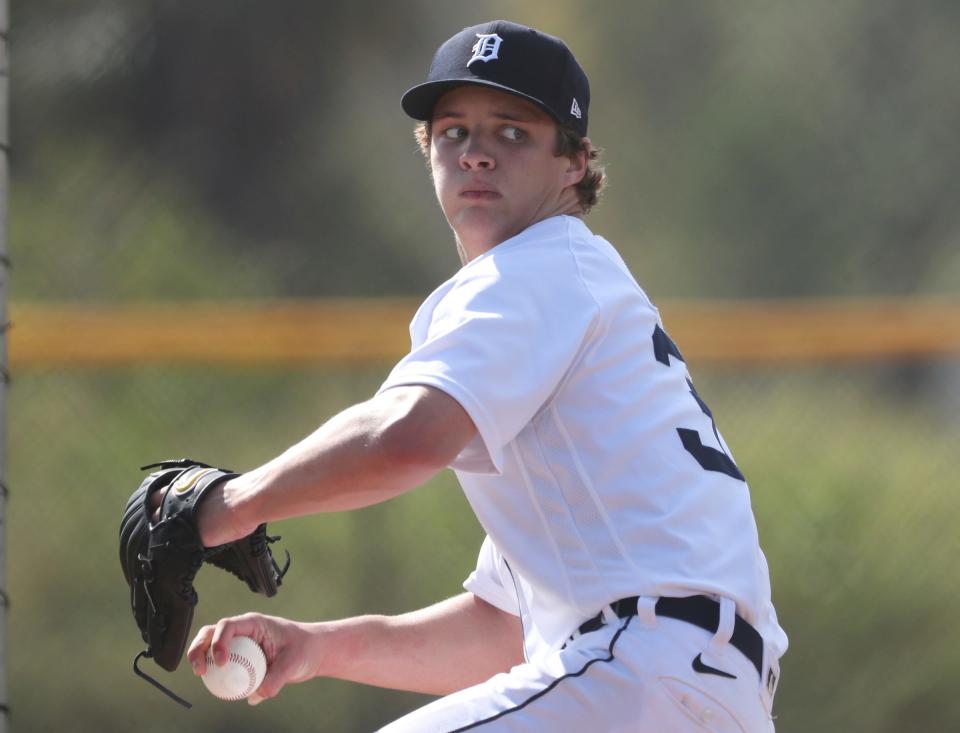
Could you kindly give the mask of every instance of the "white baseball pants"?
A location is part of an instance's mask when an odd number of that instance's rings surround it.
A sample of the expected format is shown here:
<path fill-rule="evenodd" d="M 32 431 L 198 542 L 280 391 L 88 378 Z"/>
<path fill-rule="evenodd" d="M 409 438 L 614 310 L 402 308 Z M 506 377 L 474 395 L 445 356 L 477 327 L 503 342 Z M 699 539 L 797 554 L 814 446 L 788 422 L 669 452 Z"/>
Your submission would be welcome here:
<path fill-rule="evenodd" d="M 654 616 L 652 599 L 643 599 L 637 616 L 612 621 L 598 630 L 579 637 L 541 663 L 520 665 L 483 683 L 437 700 L 382 728 L 379 733 L 458 733 L 465 730 L 480 733 L 735 733 L 773 733 L 772 703 L 774 692 L 764 682 L 780 678 L 777 660 L 764 659 L 763 683 L 754 665 L 728 642 L 730 631 L 707 632 L 687 622 Z"/>

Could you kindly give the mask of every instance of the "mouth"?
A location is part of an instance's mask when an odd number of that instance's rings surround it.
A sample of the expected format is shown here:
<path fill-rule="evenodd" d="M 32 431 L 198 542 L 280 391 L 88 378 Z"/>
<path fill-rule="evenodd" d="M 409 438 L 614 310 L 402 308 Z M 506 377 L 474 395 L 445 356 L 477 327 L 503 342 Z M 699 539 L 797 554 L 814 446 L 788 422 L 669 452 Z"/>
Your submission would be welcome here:
<path fill-rule="evenodd" d="M 474 182 L 467 185 L 460 191 L 459 196 L 466 199 L 479 201 L 486 200 L 493 200 L 501 198 L 501 194 L 492 186 L 488 184 Z"/>

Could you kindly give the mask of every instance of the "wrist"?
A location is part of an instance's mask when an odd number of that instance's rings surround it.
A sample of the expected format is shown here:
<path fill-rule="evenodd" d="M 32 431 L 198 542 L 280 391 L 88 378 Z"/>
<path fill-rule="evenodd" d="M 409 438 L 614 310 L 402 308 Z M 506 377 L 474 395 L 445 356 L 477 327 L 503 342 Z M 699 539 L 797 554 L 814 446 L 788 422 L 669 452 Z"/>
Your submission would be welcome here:
<path fill-rule="evenodd" d="M 310 657 L 313 661 L 312 674 L 316 677 L 323 677 L 371 683 L 363 672 L 370 649 L 371 618 L 365 616 L 332 621 L 312 623 L 307 625 L 310 637 L 311 652 Z"/>
<path fill-rule="evenodd" d="M 338 630 L 338 622 L 315 622 L 302 624 L 305 634 L 304 644 L 309 651 L 306 656 L 310 661 L 309 668 L 307 672 L 310 678 L 322 677 L 333 678 L 338 678 L 340 671 L 335 662 L 339 655 L 337 650 L 341 635 Z"/>
<path fill-rule="evenodd" d="M 198 508 L 197 523 L 201 541 L 205 547 L 213 547 L 237 540 L 245 537 L 255 530 L 259 523 L 256 519 L 252 507 L 252 498 L 256 492 L 248 474 L 241 474 L 211 489 Z"/>

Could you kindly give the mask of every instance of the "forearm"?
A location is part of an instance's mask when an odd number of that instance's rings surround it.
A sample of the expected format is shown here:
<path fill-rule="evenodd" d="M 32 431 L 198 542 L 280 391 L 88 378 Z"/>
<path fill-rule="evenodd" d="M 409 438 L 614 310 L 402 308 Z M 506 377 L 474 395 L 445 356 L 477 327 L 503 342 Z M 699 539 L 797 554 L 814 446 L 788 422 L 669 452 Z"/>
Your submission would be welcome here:
<path fill-rule="evenodd" d="M 319 655 L 317 674 L 381 687 L 429 694 L 444 695 L 482 682 L 523 662 L 522 634 L 519 619 L 492 606 L 468 592 L 424 609 L 395 617 L 367 616 L 316 625 L 314 632 L 323 637 L 324 654 Z"/>
<path fill-rule="evenodd" d="M 388 499 L 429 479 L 441 467 L 408 459 L 390 445 L 386 436 L 390 428 L 374 404 L 363 403 L 348 409 L 332 418 L 313 433 L 269 462 L 238 478 L 232 487 L 237 503 L 247 502 L 250 511 L 263 521 L 272 521 L 314 513 L 355 509 Z"/>
<path fill-rule="evenodd" d="M 260 523 L 317 513 L 353 509 L 380 503 L 420 485 L 448 464 L 476 431 L 466 413 L 449 396 L 421 386 L 391 390 L 339 413 L 311 434 L 273 460 L 228 482 L 219 496 L 213 498 L 200 516 L 201 535 L 206 545 L 216 545 L 245 535 Z"/>

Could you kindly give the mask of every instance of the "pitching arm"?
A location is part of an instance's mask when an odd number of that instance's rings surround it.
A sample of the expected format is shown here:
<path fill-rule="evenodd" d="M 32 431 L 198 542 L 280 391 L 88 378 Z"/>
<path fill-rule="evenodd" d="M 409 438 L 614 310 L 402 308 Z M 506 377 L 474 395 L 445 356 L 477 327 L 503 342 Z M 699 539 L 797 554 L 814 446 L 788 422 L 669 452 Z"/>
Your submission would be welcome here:
<path fill-rule="evenodd" d="M 366 616 L 325 624 L 328 652 L 321 656 L 319 674 L 381 687 L 438 695 L 444 695 L 479 683 L 524 661 L 522 631 L 519 618 L 487 603 L 471 593 L 465 593 L 423 609 L 398 616 Z"/>
<path fill-rule="evenodd" d="M 206 653 L 211 647 L 215 659 L 225 661 L 230 640 L 237 635 L 249 635 L 263 647 L 268 661 L 267 674 L 260 688 L 249 701 L 254 704 L 277 695 L 286 684 L 322 677 L 336 678 L 381 687 L 442 696 L 484 681 L 523 662 L 522 630 L 519 618 L 494 607 L 468 592 L 423 609 L 398 616 L 369 615 L 331 622 L 303 623 L 253 613 L 219 621 L 215 626 L 202 627 L 188 653 L 195 673 L 204 674 Z"/>

